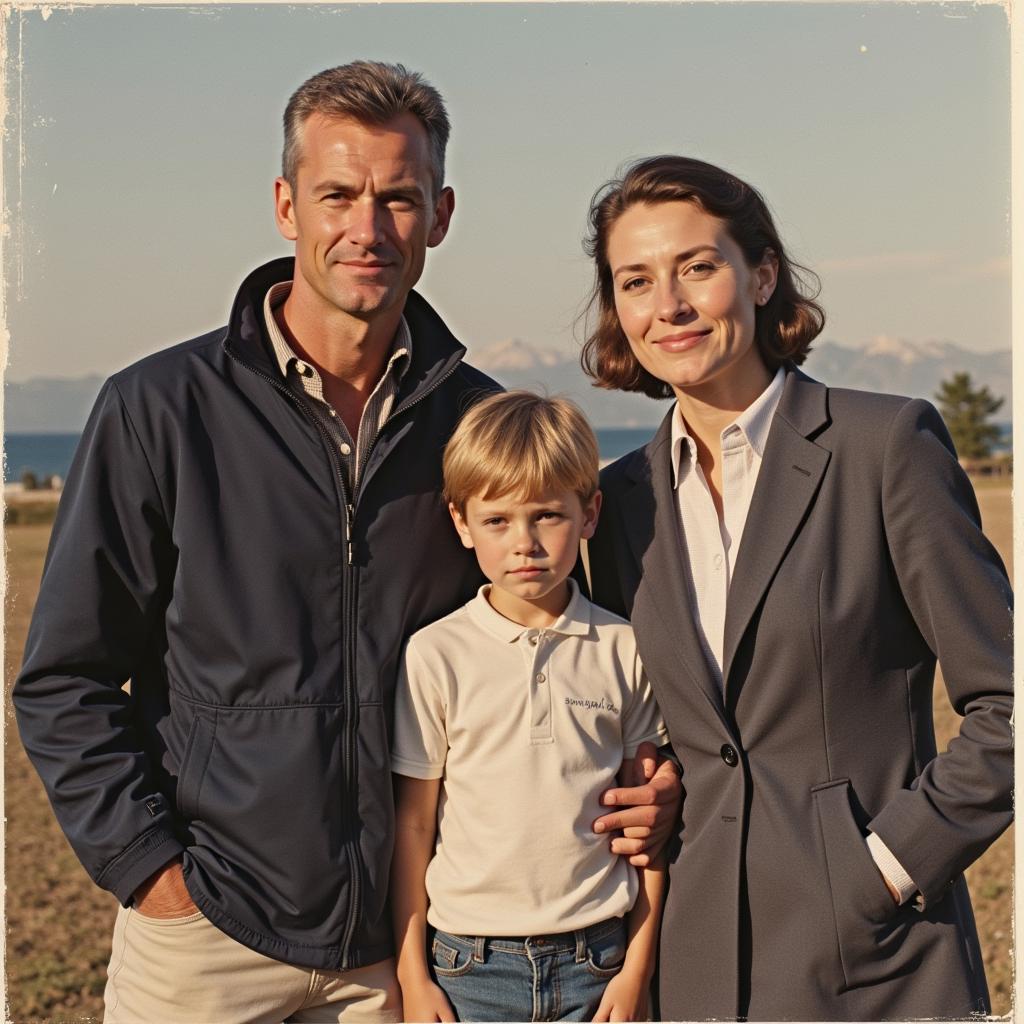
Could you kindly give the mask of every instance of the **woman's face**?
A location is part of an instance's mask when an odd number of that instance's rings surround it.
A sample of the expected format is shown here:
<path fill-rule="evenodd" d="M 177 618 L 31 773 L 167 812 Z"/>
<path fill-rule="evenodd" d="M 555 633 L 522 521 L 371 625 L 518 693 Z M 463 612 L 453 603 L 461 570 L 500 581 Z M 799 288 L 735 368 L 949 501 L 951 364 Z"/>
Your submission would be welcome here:
<path fill-rule="evenodd" d="M 755 343 L 755 306 L 767 301 L 776 285 L 777 259 L 770 252 L 758 267 L 749 267 L 740 248 L 728 234 L 725 223 L 687 200 L 652 204 L 637 204 L 627 209 L 612 226 L 608 241 L 608 257 L 612 275 L 616 311 L 623 331 L 637 360 L 651 375 L 669 384 L 677 392 L 756 396 L 765 385 L 767 371 Z"/>

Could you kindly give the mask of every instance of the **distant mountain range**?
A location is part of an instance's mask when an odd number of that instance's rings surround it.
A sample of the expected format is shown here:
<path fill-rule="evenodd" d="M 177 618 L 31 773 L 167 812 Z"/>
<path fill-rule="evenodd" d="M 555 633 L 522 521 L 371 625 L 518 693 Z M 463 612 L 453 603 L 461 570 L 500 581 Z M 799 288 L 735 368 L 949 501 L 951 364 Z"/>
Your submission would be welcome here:
<path fill-rule="evenodd" d="M 957 372 L 969 371 L 976 385 L 987 385 L 994 394 L 1007 400 L 994 419 L 1003 422 L 1011 419 L 1011 351 L 973 352 L 948 341 L 919 341 L 880 335 L 864 347 L 852 347 L 826 340 L 815 345 L 803 368 L 812 376 L 836 386 L 901 394 L 933 400 L 940 381 Z M 658 424 L 668 404 L 640 395 L 606 391 L 592 387 L 581 371 L 577 354 L 534 346 L 516 337 L 471 350 L 467 360 L 509 388 L 523 388 L 570 396 L 582 406 L 596 427 L 651 426 Z M 79 433 L 103 382 L 99 375 L 73 379 L 38 378 L 6 384 L 4 431 L 11 433 Z"/>
<path fill-rule="evenodd" d="M 917 341 L 880 335 L 864 347 L 850 347 L 831 341 L 817 342 L 802 368 L 808 373 L 830 385 L 922 397 L 933 401 L 940 382 L 956 372 L 969 371 L 976 386 L 987 385 L 993 393 L 1006 401 L 995 417 L 999 422 L 1011 419 L 1011 355 L 1009 350 L 981 353 L 970 351 L 947 341 Z M 566 394 L 580 403 L 596 427 L 657 425 L 667 405 L 642 396 L 594 389 L 581 372 L 577 355 L 534 347 L 515 337 L 469 353 L 469 361 L 507 386 Z"/>

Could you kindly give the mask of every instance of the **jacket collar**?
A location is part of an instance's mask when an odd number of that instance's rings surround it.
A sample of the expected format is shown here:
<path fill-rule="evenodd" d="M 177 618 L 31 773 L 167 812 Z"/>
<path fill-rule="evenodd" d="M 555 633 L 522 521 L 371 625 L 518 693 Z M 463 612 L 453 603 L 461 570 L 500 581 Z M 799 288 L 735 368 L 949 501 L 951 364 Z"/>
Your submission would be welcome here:
<path fill-rule="evenodd" d="M 267 332 L 263 312 L 263 304 L 267 291 L 275 284 L 293 279 L 295 270 L 293 256 L 274 260 L 257 268 L 248 275 L 240 286 L 231 311 L 224 346 L 228 353 L 258 371 L 276 379 L 280 373 Z M 458 342 L 428 302 L 412 290 L 407 299 L 403 312 L 414 342 L 410 364 L 404 376 L 394 411 L 415 400 L 454 370 L 466 353 L 465 347 Z"/>
<path fill-rule="evenodd" d="M 727 693 L 733 659 L 754 613 L 816 495 L 831 454 L 812 440 L 828 424 L 827 389 L 789 364 L 781 398 L 772 421 L 731 584 L 726 615 L 722 676 Z M 671 439 L 673 408 L 667 414 L 653 439 L 623 468 L 634 486 L 623 493 L 622 506 L 626 535 L 642 571 L 641 586 L 656 597 L 651 603 L 661 616 L 680 663 L 722 717 L 725 706 L 722 688 L 707 662 L 697 633 L 695 600 L 685 569 L 688 556 L 679 520 L 678 505 L 672 478 Z"/>

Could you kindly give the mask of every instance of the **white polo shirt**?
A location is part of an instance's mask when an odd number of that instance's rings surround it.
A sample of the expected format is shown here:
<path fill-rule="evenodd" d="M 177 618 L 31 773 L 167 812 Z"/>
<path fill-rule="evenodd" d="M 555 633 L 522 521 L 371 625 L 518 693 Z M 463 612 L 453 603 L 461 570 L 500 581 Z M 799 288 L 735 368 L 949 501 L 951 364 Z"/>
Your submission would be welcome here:
<path fill-rule="evenodd" d="M 623 757 L 632 757 L 641 742 L 667 743 L 667 735 L 639 659 L 632 629 L 626 621 L 586 600 L 571 579 L 572 595 L 564 614 L 550 627 L 532 630 L 503 617 L 489 605 L 486 585 L 469 604 L 417 632 L 408 642 L 398 683 L 392 767 L 396 773 L 420 779 L 443 778 L 435 853 L 427 869 L 428 921 L 437 928 L 458 934 L 497 936 L 537 935 L 581 928 L 628 912 L 636 899 L 639 878 L 626 859 L 610 853 L 608 835 L 594 835 L 591 824 L 604 811 L 598 797 L 614 783 Z"/>

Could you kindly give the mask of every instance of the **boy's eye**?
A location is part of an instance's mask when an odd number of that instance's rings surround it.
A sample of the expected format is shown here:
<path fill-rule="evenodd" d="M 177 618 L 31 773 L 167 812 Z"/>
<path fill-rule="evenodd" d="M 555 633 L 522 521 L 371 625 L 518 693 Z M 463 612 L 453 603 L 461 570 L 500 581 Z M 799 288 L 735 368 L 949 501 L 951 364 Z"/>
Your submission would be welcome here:
<path fill-rule="evenodd" d="M 548 510 L 543 512 L 539 513 L 538 518 L 540 520 L 545 520 L 560 519 L 562 514 L 556 511 Z"/>
<path fill-rule="evenodd" d="M 484 520 L 483 525 L 488 526 L 494 526 L 501 525 L 505 520 L 501 517 L 490 517 Z"/>

